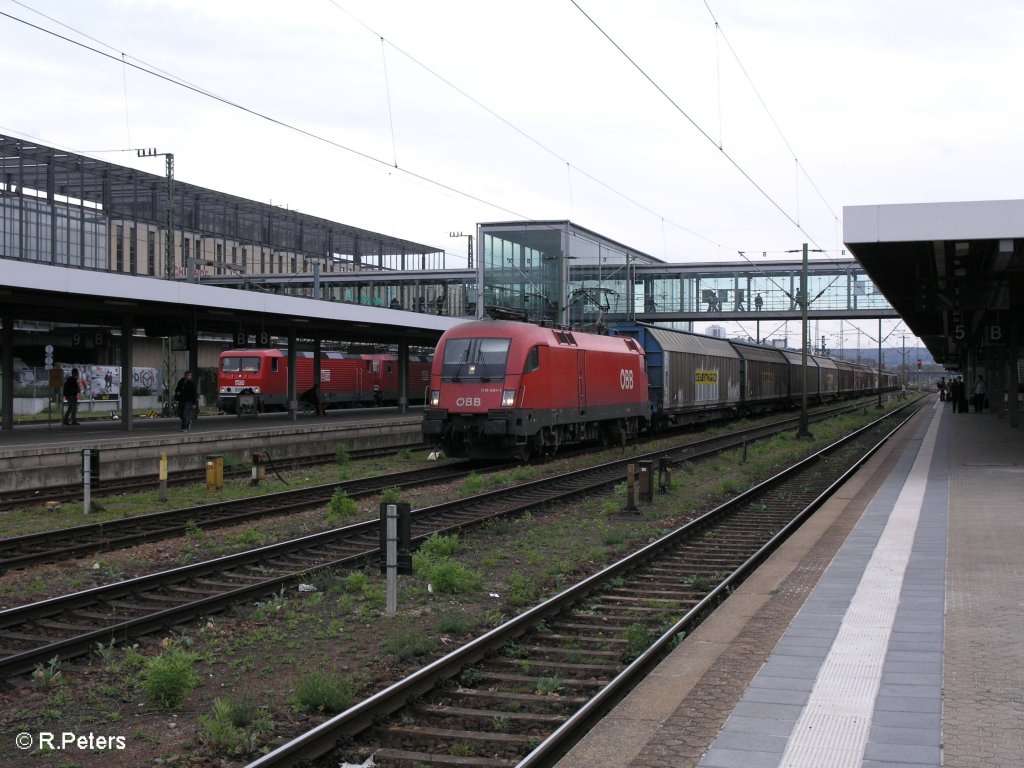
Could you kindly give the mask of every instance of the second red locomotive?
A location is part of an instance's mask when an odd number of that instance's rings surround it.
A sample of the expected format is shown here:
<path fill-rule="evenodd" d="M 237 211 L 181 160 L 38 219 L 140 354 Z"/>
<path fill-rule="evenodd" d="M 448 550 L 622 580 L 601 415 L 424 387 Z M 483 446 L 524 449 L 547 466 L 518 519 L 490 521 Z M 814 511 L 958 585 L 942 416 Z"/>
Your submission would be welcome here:
<path fill-rule="evenodd" d="M 396 404 L 399 398 L 398 356 L 391 354 L 356 354 L 329 351 L 320 353 L 320 402 L 322 406 L 363 406 Z M 239 393 L 253 393 L 260 410 L 286 409 L 288 388 L 288 353 L 278 349 L 229 349 L 221 353 L 218 370 L 218 405 L 221 410 L 230 413 L 236 412 Z M 410 354 L 408 382 L 409 404 L 423 403 L 431 364 L 431 356 Z M 314 383 L 315 361 L 313 352 L 296 352 L 296 390 L 300 397 L 311 389 Z"/>
<path fill-rule="evenodd" d="M 462 324 L 445 332 L 436 348 L 430 379 L 430 396 L 424 415 L 423 431 L 426 438 L 440 443 L 450 455 L 480 458 L 521 457 L 553 452 L 561 445 L 594 439 L 618 443 L 646 428 L 651 414 L 644 352 L 635 339 L 604 336 L 505 321 L 482 321 Z"/>

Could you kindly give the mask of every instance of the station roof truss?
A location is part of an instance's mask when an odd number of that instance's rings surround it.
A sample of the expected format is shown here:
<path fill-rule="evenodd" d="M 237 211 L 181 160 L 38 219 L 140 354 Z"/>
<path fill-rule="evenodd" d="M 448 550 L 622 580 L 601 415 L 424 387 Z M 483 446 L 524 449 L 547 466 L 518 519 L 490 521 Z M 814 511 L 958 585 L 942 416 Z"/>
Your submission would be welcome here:
<path fill-rule="evenodd" d="M 351 261 L 357 268 L 366 259 L 389 257 L 442 255 L 442 249 L 336 222 L 267 203 L 263 203 L 174 180 L 173 189 L 174 228 L 285 251 L 311 259 Z M 109 220 L 135 220 L 162 226 L 166 221 L 166 177 L 0 134 L 0 195 L 20 194 L 101 210 Z"/>

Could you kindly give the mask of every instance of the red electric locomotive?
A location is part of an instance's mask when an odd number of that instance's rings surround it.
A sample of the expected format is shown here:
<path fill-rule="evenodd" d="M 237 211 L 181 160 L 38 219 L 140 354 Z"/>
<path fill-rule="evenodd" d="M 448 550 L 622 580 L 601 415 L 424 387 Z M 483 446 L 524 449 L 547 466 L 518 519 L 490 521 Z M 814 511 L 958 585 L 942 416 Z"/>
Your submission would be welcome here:
<path fill-rule="evenodd" d="M 507 321 L 482 321 L 458 325 L 443 334 L 436 349 L 430 379 L 430 397 L 424 414 L 423 431 L 426 438 L 441 445 L 451 455 L 478 458 L 522 457 L 554 452 L 560 445 L 593 439 L 616 443 L 645 429 L 651 415 L 644 352 L 633 338 L 603 336 Z"/>
<path fill-rule="evenodd" d="M 320 401 L 323 406 L 362 406 L 393 404 L 398 402 L 398 357 L 390 354 L 352 354 L 330 351 L 321 353 L 320 368 Z M 259 410 L 279 410 L 287 407 L 288 379 L 288 352 L 277 349 L 245 349 L 227 350 L 220 355 L 218 370 L 218 407 L 225 412 L 236 412 L 239 393 L 248 391 L 256 396 Z M 410 403 L 423 403 L 431 362 L 430 356 L 410 355 L 408 387 Z M 296 392 L 300 397 L 314 387 L 315 360 L 313 352 L 296 352 Z"/>

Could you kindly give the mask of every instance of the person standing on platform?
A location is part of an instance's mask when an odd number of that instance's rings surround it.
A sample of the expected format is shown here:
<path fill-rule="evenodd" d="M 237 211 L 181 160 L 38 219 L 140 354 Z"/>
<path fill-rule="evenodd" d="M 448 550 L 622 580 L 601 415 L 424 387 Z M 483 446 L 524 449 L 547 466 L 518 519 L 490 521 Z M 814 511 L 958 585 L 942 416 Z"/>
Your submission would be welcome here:
<path fill-rule="evenodd" d="M 197 392 L 191 371 L 186 371 L 184 375 L 177 383 L 174 396 L 177 403 L 177 411 L 183 432 L 189 431 L 193 415 L 197 402 Z"/>
<path fill-rule="evenodd" d="M 756 311 L 761 311 L 763 306 L 763 301 L 762 297 L 760 293 L 758 293 L 755 298 L 754 303 Z"/>
<path fill-rule="evenodd" d="M 972 399 L 974 403 L 975 413 L 981 413 L 986 404 L 987 398 L 987 388 L 983 376 L 979 374 L 972 390 Z"/>
<path fill-rule="evenodd" d="M 960 383 L 958 377 L 951 377 L 951 378 L 947 386 L 947 396 L 952 404 L 952 412 L 957 414 L 960 395 Z"/>
<path fill-rule="evenodd" d="M 70 374 L 65 380 L 63 386 L 62 393 L 66 399 L 66 409 L 63 418 L 63 424 L 68 425 L 79 425 L 77 418 L 77 411 L 78 397 L 80 392 L 79 377 L 79 372 L 77 368 L 73 368 Z"/>

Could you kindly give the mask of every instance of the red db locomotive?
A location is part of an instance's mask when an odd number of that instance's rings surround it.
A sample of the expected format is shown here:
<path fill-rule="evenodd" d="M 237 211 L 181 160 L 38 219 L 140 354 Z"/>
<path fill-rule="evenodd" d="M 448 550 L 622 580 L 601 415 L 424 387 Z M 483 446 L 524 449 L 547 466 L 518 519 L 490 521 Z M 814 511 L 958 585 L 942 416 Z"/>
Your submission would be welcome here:
<path fill-rule="evenodd" d="M 390 405 L 399 401 L 398 357 L 392 354 L 355 354 L 330 351 L 320 353 L 320 402 L 324 407 Z M 239 393 L 254 394 L 260 410 L 280 410 L 287 407 L 288 379 L 288 358 L 286 352 L 278 349 L 246 349 L 230 349 L 220 354 L 218 370 L 218 405 L 221 410 L 230 413 L 236 412 Z M 431 364 L 431 356 L 410 354 L 409 359 L 408 391 L 410 404 L 423 403 Z M 313 352 L 296 352 L 296 390 L 299 397 L 314 387 L 315 358 Z"/>

